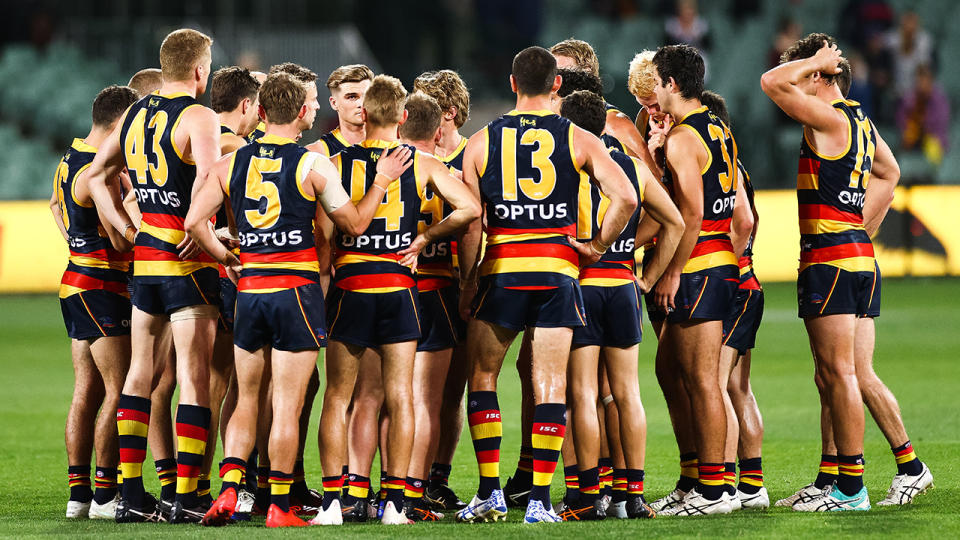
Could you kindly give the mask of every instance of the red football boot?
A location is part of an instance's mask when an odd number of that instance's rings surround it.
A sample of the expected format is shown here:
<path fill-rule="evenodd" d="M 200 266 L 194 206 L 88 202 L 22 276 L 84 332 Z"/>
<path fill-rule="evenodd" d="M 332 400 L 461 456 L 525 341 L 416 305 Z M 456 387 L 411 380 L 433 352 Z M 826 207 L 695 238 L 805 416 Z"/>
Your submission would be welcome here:
<path fill-rule="evenodd" d="M 307 522 L 301 519 L 292 511 L 283 512 L 277 505 L 271 504 L 268 510 L 265 526 L 269 528 L 292 527 L 299 527 L 308 526 Z"/>
<path fill-rule="evenodd" d="M 202 519 L 201 523 L 205 526 L 222 526 L 228 523 L 237 505 L 237 493 L 235 489 L 229 488 L 220 494 L 206 513 Z"/>

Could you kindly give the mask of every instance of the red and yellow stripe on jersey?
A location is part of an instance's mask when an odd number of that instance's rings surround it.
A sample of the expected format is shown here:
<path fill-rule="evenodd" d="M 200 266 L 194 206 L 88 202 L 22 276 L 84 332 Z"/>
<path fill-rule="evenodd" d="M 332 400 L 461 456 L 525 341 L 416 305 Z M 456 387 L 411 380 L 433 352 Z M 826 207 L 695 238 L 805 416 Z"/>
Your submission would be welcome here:
<path fill-rule="evenodd" d="M 703 218 L 698 239 L 682 272 L 691 273 L 738 265 L 738 258 L 733 252 L 733 247 L 729 237 L 737 186 L 737 146 L 729 128 L 705 106 L 692 110 L 677 122 L 676 128 L 687 129 L 695 135 L 707 151 L 708 161 L 700 172 L 703 185 Z M 672 176 L 670 169 L 665 168 L 665 176 Z M 664 183 L 671 185 L 673 180 Z"/>
<path fill-rule="evenodd" d="M 140 233 L 137 237 L 134 255 L 134 275 L 160 282 L 166 277 L 187 275 L 201 268 L 216 268 L 216 263 L 205 252 L 186 260 L 180 260 L 177 245 L 185 239 L 184 220 L 190 204 L 196 173 L 196 165 L 184 157 L 182 149 L 178 147 L 174 135 L 183 115 L 189 108 L 201 106 L 193 97 L 185 93 L 166 95 L 155 93 L 146 96 L 131 106 L 123 120 L 120 132 L 120 143 L 142 215 Z"/>
<path fill-rule="evenodd" d="M 751 233 L 743 254 L 739 257 L 738 264 L 740 271 L 740 281 L 739 288 L 743 290 L 757 290 L 762 289 L 760 283 L 756 277 L 753 266 L 753 253 L 754 235 Z M 749 175 L 738 158 L 737 163 L 739 171 L 742 189 L 746 190 L 747 198 L 752 211 L 755 205 L 754 200 L 754 190 Z"/>
<path fill-rule="evenodd" d="M 486 249 L 479 270 L 480 277 L 499 287 L 515 289 L 549 289 L 577 280 L 579 276 L 578 256 L 566 237 L 576 235 L 579 168 L 576 163 L 573 146 L 574 126 L 570 121 L 548 111 L 512 111 L 487 125 L 482 131 L 486 141 L 480 173 L 480 190 L 486 218 Z"/>
<path fill-rule="evenodd" d="M 844 151 L 834 156 L 826 156 L 814 150 L 805 130 L 802 141 L 797 180 L 797 192 L 801 240 L 800 271 L 814 264 L 825 264 L 853 272 L 873 272 L 875 268 L 874 248 L 864 228 L 862 211 L 865 193 L 876 149 L 877 136 L 872 123 L 864 114 L 857 102 L 839 99 L 832 102 L 833 107 L 844 115 L 848 123 L 848 145 Z"/>
<path fill-rule="evenodd" d="M 303 189 L 302 183 L 317 156 L 296 144 L 294 140 L 268 134 L 235 151 L 230 163 L 228 193 L 241 241 L 240 258 L 243 268 L 237 290 L 243 293 L 271 293 L 319 282 L 319 264 L 314 242 L 313 224 L 317 206 L 315 196 L 307 195 Z"/>
<path fill-rule="evenodd" d="M 455 174 L 458 178 L 462 178 L 463 158 L 468 139 L 462 136 L 460 142 L 455 150 L 448 155 L 444 156 L 436 155 L 448 168 L 451 172 Z M 450 242 L 451 260 L 451 267 L 458 268 L 459 262 L 457 254 L 457 243 L 455 239 Z"/>
<path fill-rule="evenodd" d="M 636 269 L 634 256 L 636 232 L 640 210 L 639 205 L 622 232 L 599 261 L 580 270 L 579 277 L 581 286 L 593 286 L 614 287 L 634 282 Z M 580 223 L 591 230 L 585 231 L 578 224 L 578 235 L 591 239 L 598 234 L 605 214 L 610 202 L 591 181 L 588 187 L 590 192 L 585 196 L 582 190 L 579 200 L 579 216 L 588 216 L 589 223 Z M 610 148 L 610 156 L 622 168 L 636 191 L 639 201 L 643 201 L 643 188 L 640 178 L 640 167 L 644 166 L 637 159 Z"/>
<path fill-rule="evenodd" d="M 89 167 L 95 156 L 97 149 L 80 139 L 74 139 L 70 148 L 58 164 L 54 180 L 54 190 L 60 209 L 70 248 L 69 262 L 61 280 L 58 297 L 63 298 L 89 290 L 103 290 L 127 297 L 127 273 L 132 254 L 121 254 L 114 250 L 101 224 L 98 213 L 92 202 L 86 205 L 77 200 L 75 193 L 76 178 Z"/>
<path fill-rule="evenodd" d="M 411 244 L 416 234 L 426 183 L 417 173 L 424 154 L 414 150 L 414 163 L 387 189 L 370 225 L 361 235 L 353 236 L 338 230 L 335 235 L 336 253 L 333 264 L 335 269 L 333 285 L 345 290 L 366 293 L 379 293 L 394 292 L 415 287 L 416 282 L 410 268 L 399 264 L 401 257 L 398 253 Z M 380 140 L 367 140 L 359 144 L 348 147 L 331 158 L 341 175 L 342 183 L 354 202 L 360 201 L 376 179 L 376 162 L 386 149 L 398 147 L 400 143 Z"/>
<path fill-rule="evenodd" d="M 419 291 L 429 291 L 452 286 L 454 282 L 453 263 L 453 247 L 455 243 L 455 237 L 451 235 L 437 240 L 424 247 L 418 257 L 417 270 L 417 286 Z M 418 234 L 422 233 L 428 228 L 438 223 L 447 217 L 452 211 L 452 207 L 448 204 L 428 186 L 425 186 L 418 224 Z"/>

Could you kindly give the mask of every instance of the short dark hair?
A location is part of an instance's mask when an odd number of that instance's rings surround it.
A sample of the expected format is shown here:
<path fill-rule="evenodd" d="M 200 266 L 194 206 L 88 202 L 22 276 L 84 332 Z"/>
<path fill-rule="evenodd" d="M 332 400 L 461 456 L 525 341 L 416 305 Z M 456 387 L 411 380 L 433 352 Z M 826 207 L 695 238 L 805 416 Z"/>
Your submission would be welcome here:
<path fill-rule="evenodd" d="M 104 128 L 109 126 L 122 115 L 127 108 L 139 99 L 139 95 L 133 88 L 126 86 L 111 85 L 100 91 L 93 102 L 92 111 L 92 121 L 95 126 Z"/>
<path fill-rule="evenodd" d="M 268 73 L 268 76 L 277 73 L 286 73 L 292 76 L 303 84 L 307 85 L 317 80 L 317 74 L 309 69 L 292 62 L 285 62 L 271 67 Z"/>
<path fill-rule="evenodd" d="M 218 113 L 234 111 L 243 99 L 249 98 L 252 102 L 256 98 L 260 84 L 252 75 L 248 69 L 237 66 L 219 68 L 213 75 L 210 92 L 211 100 L 211 108 Z"/>
<path fill-rule="evenodd" d="M 588 71 L 576 69 L 563 68 L 559 69 L 557 73 L 561 76 L 562 83 L 557 93 L 561 97 L 565 97 L 576 91 L 583 90 L 589 91 L 601 97 L 603 96 L 603 87 L 601 79 L 599 77 Z"/>
<path fill-rule="evenodd" d="M 552 88 L 557 72 L 557 63 L 555 57 L 546 49 L 536 46 L 532 46 L 521 51 L 514 57 L 512 65 L 512 74 L 516 83 L 519 94 L 530 96 L 537 96 L 549 94 Z"/>
<path fill-rule="evenodd" d="M 706 89 L 701 95 L 700 100 L 703 105 L 707 106 L 708 110 L 718 117 L 729 127 L 731 124 L 727 106 L 724 98 L 720 94 Z"/>
<path fill-rule="evenodd" d="M 267 121 L 274 124 L 288 124 L 296 119 L 306 99 L 306 90 L 303 83 L 292 75 L 284 71 L 270 74 L 261 86 L 259 94 L 260 104 L 264 109 Z"/>
<path fill-rule="evenodd" d="M 560 114 L 581 128 L 599 137 L 604 129 L 606 121 L 606 103 L 600 96 L 593 92 L 585 90 L 578 90 L 564 97 L 561 103 Z"/>
<path fill-rule="evenodd" d="M 688 99 L 699 98 L 703 91 L 705 68 L 704 61 L 698 50 L 692 46 L 681 44 L 664 46 L 658 49 L 652 60 L 657 72 L 661 79 L 661 85 L 665 87 L 671 77 L 679 88 L 681 97 Z"/>
<path fill-rule="evenodd" d="M 418 91 L 411 94 L 406 98 L 405 107 L 408 114 L 406 121 L 399 128 L 399 133 L 402 138 L 412 141 L 421 141 L 432 140 L 441 124 L 443 113 L 437 100 L 423 92 Z"/>
<path fill-rule="evenodd" d="M 814 56 L 819 49 L 822 48 L 825 41 L 831 46 L 837 44 L 835 38 L 825 33 L 812 33 L 799 40 L 793 45 L 781 54 L 780 59 L 781 64 L 800 59 L 804 59 Z M 848 91 L 850 84 L 850 67 L 847 60 L 843 59 L 840 64 L 842 70 L 840 74 L 830 74 L 821 72 L 821 76 L 827 84 L 832 84 L 837 83 L 842 93 L 846 95 L 843 89 L 844 79 L 846 79 L 845 83 Z"/>

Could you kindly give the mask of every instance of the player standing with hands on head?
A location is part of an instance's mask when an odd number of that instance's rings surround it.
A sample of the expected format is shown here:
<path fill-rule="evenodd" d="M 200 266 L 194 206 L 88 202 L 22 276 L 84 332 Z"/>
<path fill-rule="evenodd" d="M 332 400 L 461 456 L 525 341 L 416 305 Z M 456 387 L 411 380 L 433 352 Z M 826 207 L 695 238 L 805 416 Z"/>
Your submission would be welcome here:
<path fill-rule="evenodd" d="M 845 99 L 837 81 L 848 67 L 833 38 L 825 34 L 809 34 L 784 53 L 779 66 L 762 75 L 761 88 L 781 109 L 804 126 L 797 178 L 797 190 L 801 239 L 798 284 L 798 314 L 804 321 L 816 361 L 817 376 L 823 385 L 824 402 L 829 405 L 837 452 L 838 474 L 833 488 L 792 504 L 797 511 L 870 510 L 870 500 L 862 479 L 863 469 L 864 403 L 857 376 L 856 351 L 875 339 L 869 319 L 879 316 L 881 279 L 870 236 L 879 226 L 892 201 L 900 170 L 895 157 L 859 104 Z M 893 452 L 914 470 L 902 471 L 907 482 L 894 481 L 894 489 L 904 487 L 908 499 L 932 483 L 930 472 L 915 456 L 909 441 Z"/>

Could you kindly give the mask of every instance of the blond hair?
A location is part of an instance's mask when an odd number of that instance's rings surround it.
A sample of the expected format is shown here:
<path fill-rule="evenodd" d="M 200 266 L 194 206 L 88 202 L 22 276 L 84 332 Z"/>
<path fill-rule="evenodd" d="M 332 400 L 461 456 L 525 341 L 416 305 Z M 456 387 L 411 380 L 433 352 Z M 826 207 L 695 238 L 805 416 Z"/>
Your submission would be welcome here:
<path fill-rule="evenodd" d="M 374 73 L 368 66 L 361 64 L 353 64 L 338 67 L 330 75 L 326 83 L 327 88 L 332 91 L 339 88 L 342 83 L 353 83 L 368 80 L 372 81 L 374 78 Z"/>
<path fill-rule="evenodd" d="M 212 38 L 198 31 L 191 29 L 180 29 L 172 32 L 165 37 L 160 48 L 160 61 L 162 74 L 164 81 L 183 81 L 191 79 L 195 68 L 204 60 L 210 57 L 210 48 L 213 42 Z"/>
<path fill-rule="evenodd" d="M 585 41 L 572 38 L 570 38 L 557 43 L 548 50 L 555 56 L 564 56 L 574 59 L 578 69 L 589 72 L 599 77 L 599 60 L 594 50 L 590 44 Z"/>
<path fill-rule="evenodd" d="M 377 75 L 365 95 L 363 107 L 366 112 L 366 124 L 379 127 L 388 126 L 400 122 L 407 93 L 400 80 L 388 75 Z"/>
<path fill-rule="evenodd" d="M 455 71 L 446 69 L 432 72 L 426 72 L 417 77 L 413 87 L 414 91 L 423 92 L 436 100 L 443 111 L 447 112 L 452 107 L 456 108 L 456 114 L 454 118 L 454 124 L 458 129 L 463 126 L 469 117 L 470 97 L 469 92 L 463 80 Z"/>
<path fill-rule="evenodd" d="M 627 83 L 628 91 L 637 98 L 648 98 L 654 94 L 655 77 L 655 68 L 652 61 L 656 51 L 645 50 L 637 53 L 629 65 L 628 78 Z"/>
<path fill-rule="evenodd" d="M 132 88 L 142 97 L 155 91 L 160 89 L 163 82 L 161 70 L 157 68 L 146 68 L 139 71 L 133 75 L 127 85 Z"/>

